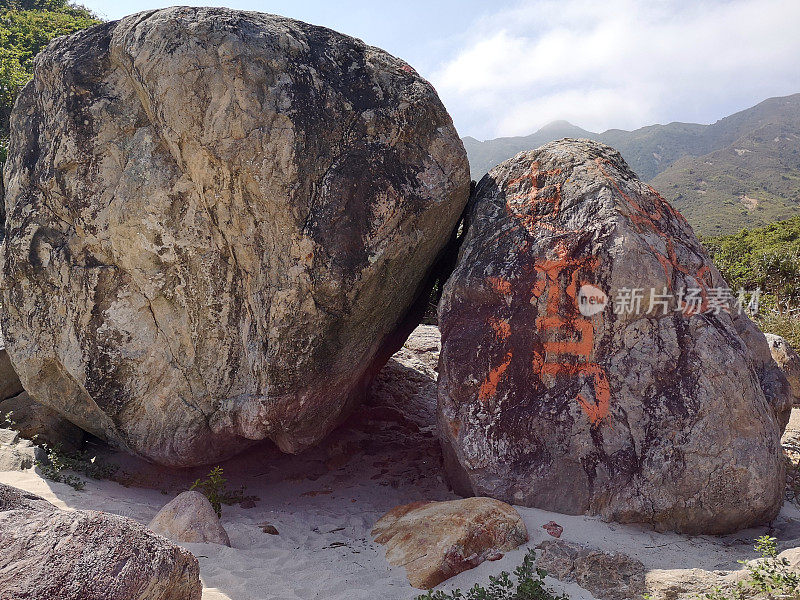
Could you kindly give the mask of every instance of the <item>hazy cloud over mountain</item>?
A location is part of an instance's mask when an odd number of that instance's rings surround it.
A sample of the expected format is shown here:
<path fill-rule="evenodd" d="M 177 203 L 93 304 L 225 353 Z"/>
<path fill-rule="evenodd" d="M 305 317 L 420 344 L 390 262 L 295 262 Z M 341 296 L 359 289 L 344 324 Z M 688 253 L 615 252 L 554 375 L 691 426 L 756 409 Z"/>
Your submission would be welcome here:
<path fill-rule="evenodd" d="M 633 128 L 656 122 L 683 121 L 712 122 L 726 114 L 751 105 L 767 97 L 800 91 L 800 37 L 796 28 L 800 20 L 800 3 L 796 0 L 716 0 L 696 2 L 617 0 L 549 0 L 523 3 L 477 19 L 455 53 L 430 75 L 462 134 L 482 138 L 529 134 L 550 121 L 563 118 L 588 129 Z"/>

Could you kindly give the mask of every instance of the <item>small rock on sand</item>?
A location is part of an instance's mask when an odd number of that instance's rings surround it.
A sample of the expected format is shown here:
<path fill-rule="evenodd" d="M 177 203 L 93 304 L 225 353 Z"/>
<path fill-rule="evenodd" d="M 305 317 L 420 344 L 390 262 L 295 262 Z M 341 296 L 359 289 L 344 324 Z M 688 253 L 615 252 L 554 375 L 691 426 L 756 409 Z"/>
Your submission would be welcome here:
<path fill-rule="evenodd" d="M 221 523 L 208 499 L 201 493 L 194 491 L 187 491 L 180 494 L 160 510 L 149 524 L 149 528 L 156 533 L 178 542 L 197 543 L 213 543 L 231 546 L 228 535 Z"/>
<path fill-rule="evenodd" d="M 393 566 L 404 565 L 410 584 L 419 589 L 429 589 L 457 574 L 473 568 L 487 560 L 492 560 L 528 541 L 528 532 L 521 517 L 511 505 L 489 498 L 468 498 L 462 500 L 443 502 L 416 502 L 394 508 L 377 522 L 372 531 L 376 542 L 386 545 L 386 558 Z"/>

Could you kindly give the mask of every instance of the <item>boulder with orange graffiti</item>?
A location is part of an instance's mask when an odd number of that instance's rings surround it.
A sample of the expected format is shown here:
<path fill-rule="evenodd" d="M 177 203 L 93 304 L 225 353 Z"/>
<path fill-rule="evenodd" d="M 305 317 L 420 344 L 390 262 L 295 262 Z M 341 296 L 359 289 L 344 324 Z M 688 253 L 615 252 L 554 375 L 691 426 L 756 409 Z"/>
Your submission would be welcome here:
<path fill-rule="evenodd" d="M 574 514 L 596 514 L 610 520 L 653 524 L 659 530 L 714 533 L 727 532 L 771 519 L 779 511 L 783 479 L 780 440 L 791 403 L 787 382 L 771 360 L 765 337 L 739 308 L 739 295 L 730 291 L 686 221 L 656 191 L 638 180 L 615 150 L 588 140 L 562 140 L 513 157 L 492 170 L 478 185 L 471 200 L 467 231 L 454 273 L 447 284 L 438 310 L 442 336 L 438 418 L 448 477 L 457 493 L 494 497 L 510 503 Z"/>

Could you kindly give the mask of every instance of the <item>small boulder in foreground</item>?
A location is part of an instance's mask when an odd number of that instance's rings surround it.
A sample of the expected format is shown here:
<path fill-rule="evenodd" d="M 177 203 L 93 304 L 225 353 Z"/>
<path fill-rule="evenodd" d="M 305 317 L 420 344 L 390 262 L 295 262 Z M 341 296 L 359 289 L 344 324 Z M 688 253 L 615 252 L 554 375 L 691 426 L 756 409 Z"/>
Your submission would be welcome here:
<path fill-rule="evenodd" d="M 195 491 L 187 491 L 180 494 L 159 511 L 148 526 L 151 530 L 174 541 L 190 543 L 212 543 L 232 546 L 228 536 L 208 499 L 202 493 Z"/>
<path fill-rule="evenodd" d="M 39 497 L 0 483 L 0 598 L 22 598 L 32 600 L 200 600 L 202 592 L 197 559 L 193 555 L 151 532 L 131 519 L 97 511 L 71 511 L 61 510 Z"/>
<path fill-rule="evenodd" d="M 599 600 L 641 600 L 646 591 L 645 582 L 645 567 L 641 562 L 621 553 L 604 551 L 561 540 L 550 540 L 543 542 L 537 546 L 538 555 L 537 566 L 547 571 L 548 575 L 565 582 L 575 582 Z"/>
<path fill-rule="evenodd" d="M 786 377 L 791 389 L 794 406 L 800 406 L 800 356 L 783 337 L 773 334 L 766 333 L 765 336 L 769 345 L 772 357 L 778 366 L 783 372 Z"/>
<path fill-rule="evenodd" d="M 485 561 L 500 558 L 503 553 L 514 549 L 528 541 L 528 533 L 522 518 L 511 505 L 489 498 L 469 498 L 461 500 L 442 502 L 418 502 L 396 507 L 378 521 L 372 531 L 375 541 L 386 546 L 386 559 L 394 566 L 404 566 L 411 585 L 419 589 L 429 589 L 462 572 L 473 568 Z"/>

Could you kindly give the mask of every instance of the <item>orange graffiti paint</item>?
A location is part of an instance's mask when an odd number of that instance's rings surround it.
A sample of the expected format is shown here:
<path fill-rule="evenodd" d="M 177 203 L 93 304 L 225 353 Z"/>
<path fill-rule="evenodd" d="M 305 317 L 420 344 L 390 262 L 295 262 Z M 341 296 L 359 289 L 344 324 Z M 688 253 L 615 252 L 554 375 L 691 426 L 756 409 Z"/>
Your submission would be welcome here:
<path fill-rule="evenodd" d="M 510 295 L 512 291 L 511 286 L 511 282 L 501 277 L 488 277 L 487 281 L 494 291 L 506 295 Z"/>
<path fill-rule="evenodd" d="M 655 234 L 661 238 L 666 248 L 666 255 L 648 242 L 644 241 L 662 265 L 669 290 L 673 292 L 672 275 L 675 270 L 696 280 L 701 297 L 701 303 L 697 310 L 693 310 L 689 304 L 684 302 L 682 308 L 684 314 L 688 316 L 708 311 L 708 289 L 712 283 L 705 278 L 709 270 L 708 266 L 703 266 L 696 272 L 692 272 L 678 261 L 671 236 L 663 231 L 660 222 L 666 212 L 685 223 L 683 216 L 667 203 L 661 195 L 650 186 L 646 186 L 652 196 L 655 207 L 653 212 L 649 213 L 636 201 L 624 192 L 603 166 L 609 163 L 608 159 L 598 158 L 594 161 L 600 172 L 611 184 L 614 189 L 623 199 L 634 212 L 629 217 L 640 233 L 650 232 Z"/>
<path fill-rule="evenodd" d="M 511 329 L 508 320 L 504 319 L 499 319 L 495 317 L 489 317 L 489 323 L 495 333 L 495 337 L 500 341 L 507 341 L 511 333 Z"/>
<path fill-rule="evenodd" d="M 578 286 L 587 283 L 580 274 L 591 275 L 599 265 L 599 259 L 595 256 L 570 258 L 570 246 L 564 238 L 574 238 L 580 231 L 562 229 L 552 222 L 560 210 L 562 182 L 552 180 L 562 173 L 561 169 L 541 171 L 539 163 L 533 163 L 529 173 L 506 184 L 506 211 L 518 224 L 502 233 L 506 235 L 521 228 L 534 235 L 539 228 L 561 235 L 553 249 L 556 258 L 537 260 L 534 264 L 536 279 L 529 291 L 531 300 L 539 300 L 547 293 L 545 313 L 536 319 L 535 325 L 543 340 L 545 357 L 535 351 L 530 364 L 532 369 L 539 377 L 546 376 L 591 377 L 596 397 L 593 403 L 578 393 L 576 400 L 593 425 L 598 425 L 608 416 L 610 408 L 610 388 L 605 370 L 599 365 L 590 361 L 594 346 L 594 326 L 591 320 L 577 315 L 568 318 L 562 315 L 562 305 L 566 302 L 571 304 L 570 310 L 575 312 Z M 491 369 L 478 394 L 479 400 L 484 403 L 494 396 L 512 358 L 512 351 L 508 350 L 501 364 Z M 512 322 L 491 317 L 488 322 L 498 340 L 507 345 L 511 334 Z M 508 296 L 512 294 L 512 282 L 506 279 L 491 277 L 487 281 L 491 288 L 498 293 Z M 517 252 L 526 252 L 529 246 L 525 243 L 517 248 Z"/>
<path fill-rule="evenodd" d="M 547 353 L 572 355 L 587 358 L 592 354 L 594 330 L 591 320 L 585 319 L 566 319 L 558 315 L 550 315 L 537 318 L 537 328 L 541 331 L 558 331 L 564 329 L 569 334 L 577 334 L 577 339 L 572 341 L 544 341 L 544 348 Z"/>
<path fill-rule="evenodd" d="M 499 384 L 506 370 L 510 364 L 512 357 L 512 353 L 510 350 L 506 355 L 504 362 L 492 369 L 485 381 L 481 385 L 479 393 L 479 400 L 484 403 L 495 395 Z"/>

